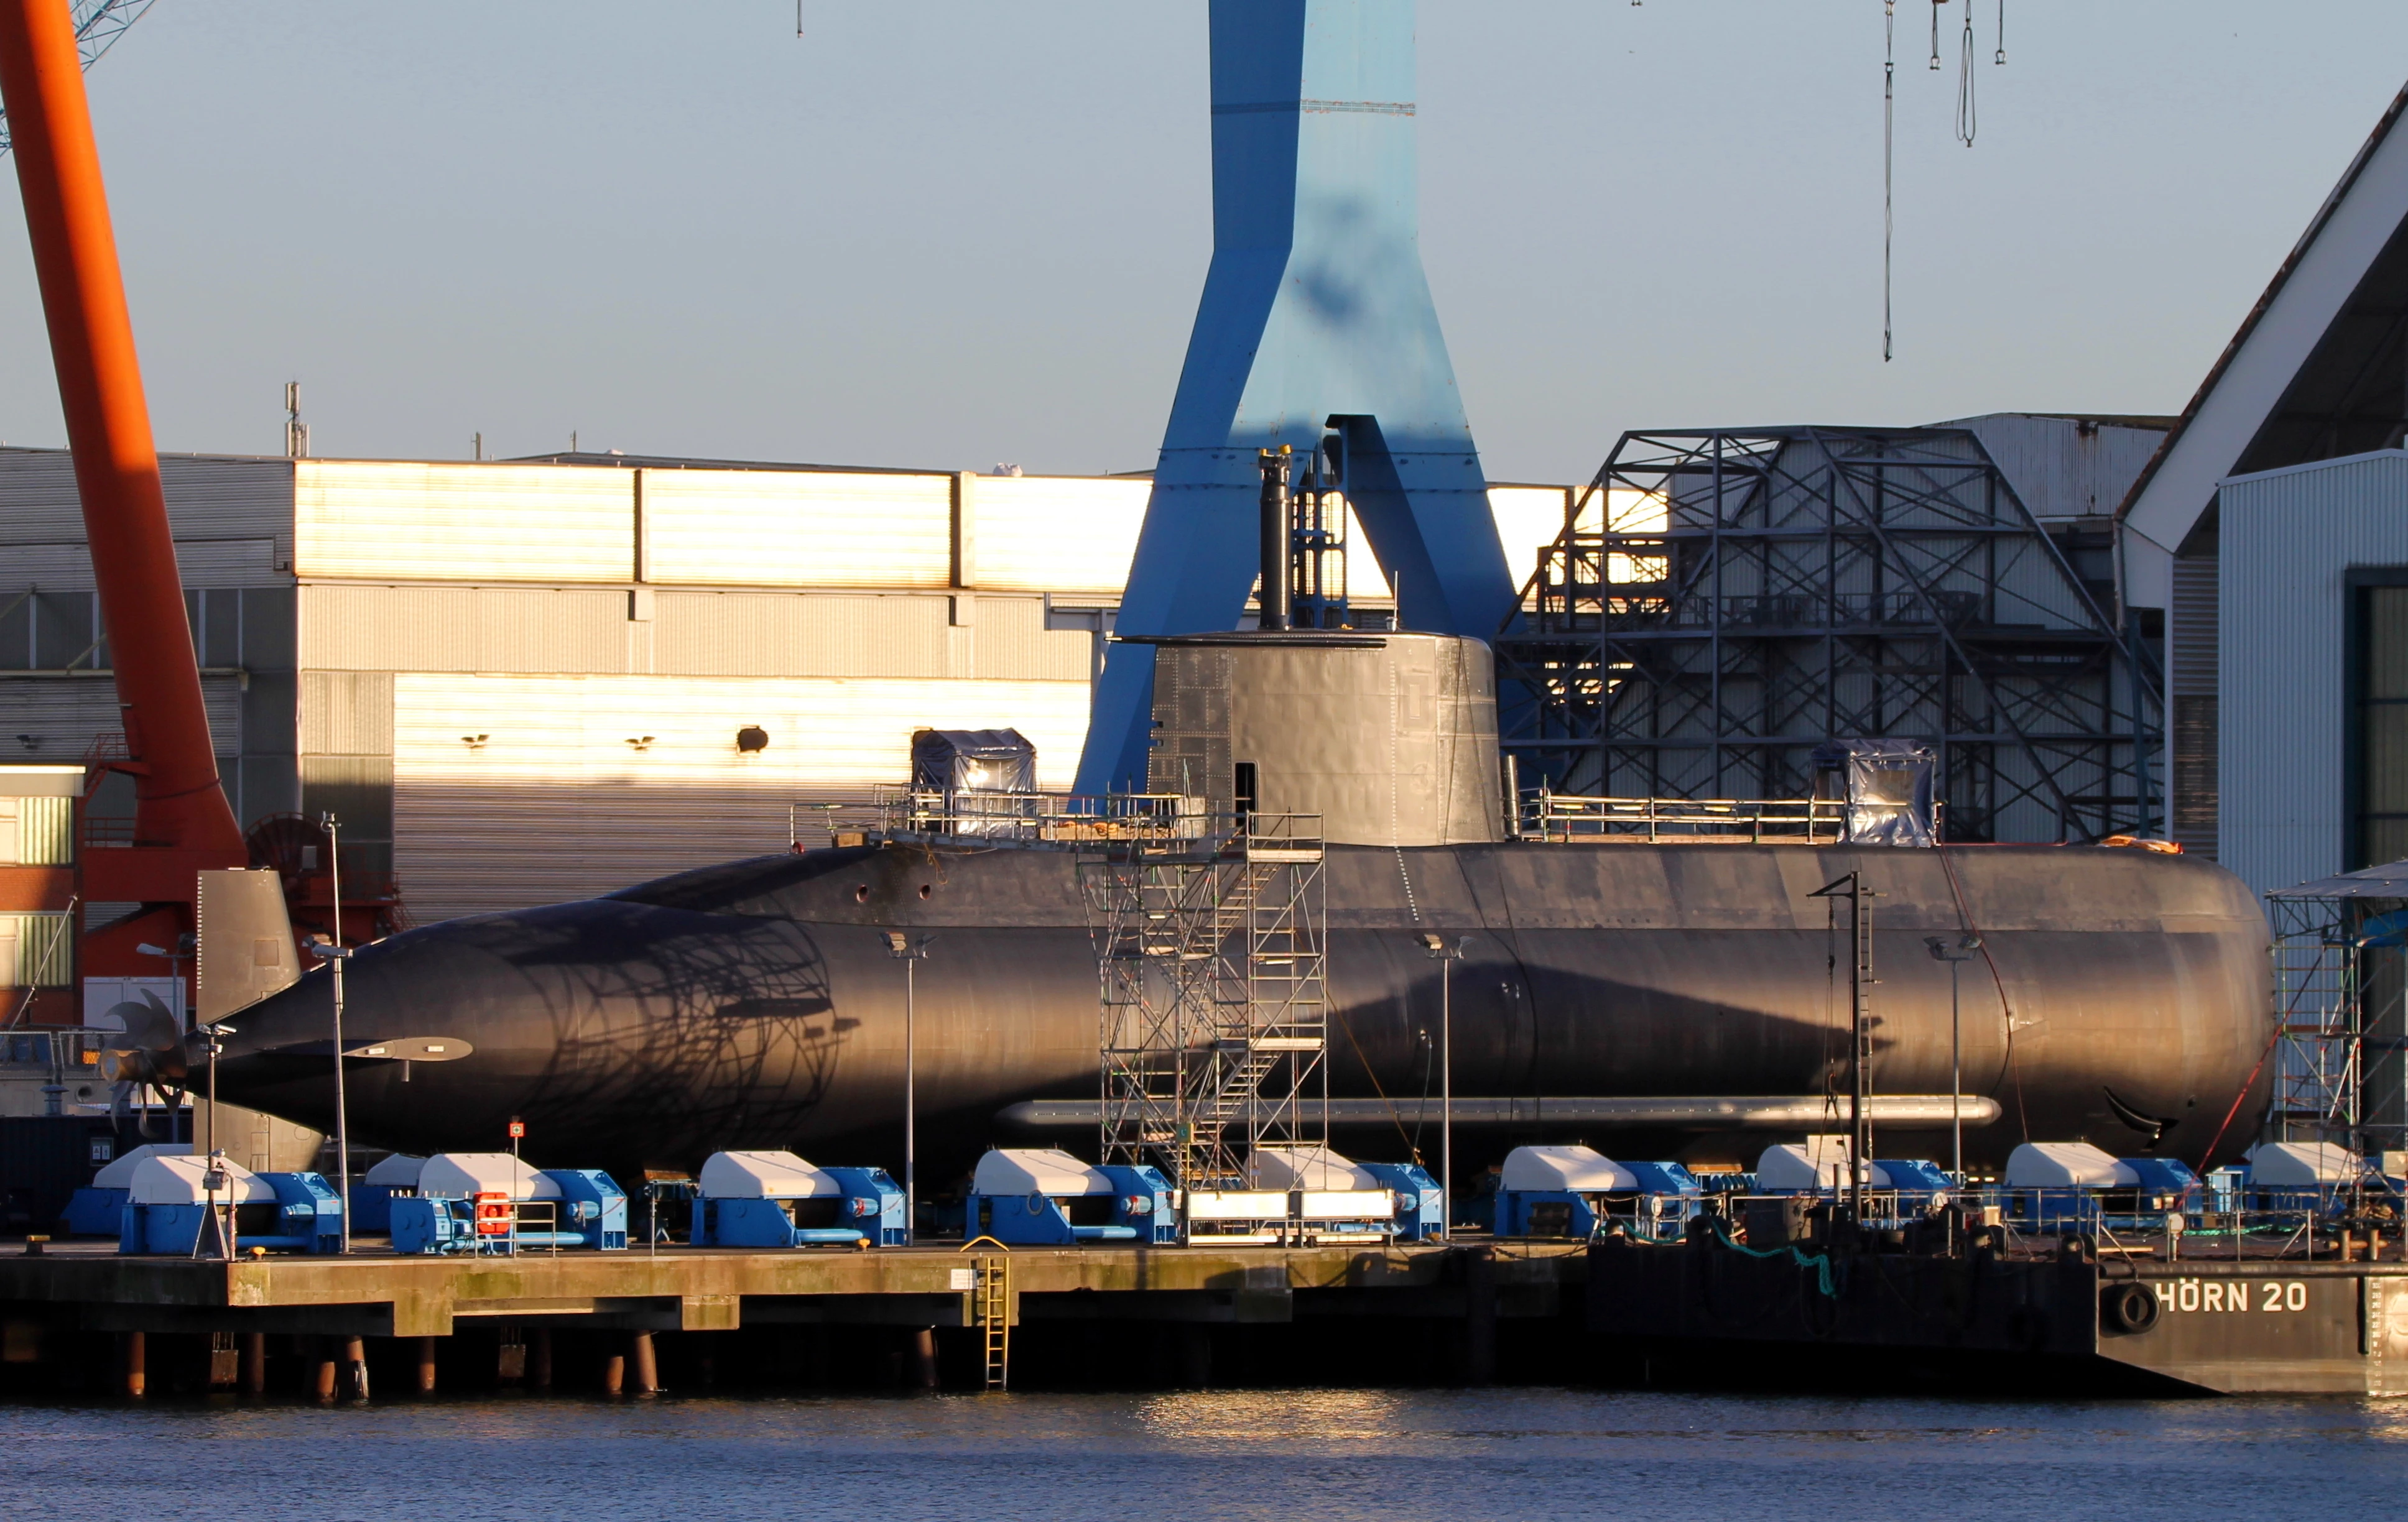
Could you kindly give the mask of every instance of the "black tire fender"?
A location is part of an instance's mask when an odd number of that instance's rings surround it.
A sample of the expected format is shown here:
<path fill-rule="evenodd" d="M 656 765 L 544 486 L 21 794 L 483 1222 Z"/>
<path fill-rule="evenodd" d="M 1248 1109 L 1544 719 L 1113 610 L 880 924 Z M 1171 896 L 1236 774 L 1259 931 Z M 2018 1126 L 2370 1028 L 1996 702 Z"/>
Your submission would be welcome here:
<path fill-rule="evenodd" d="M 2145 1333 L 2155 1327 L 2160 1316 L 2160 1303 L 2155 1289 L 2148 1284 L 2136 1281 L 2128 1281 L 2107 1287 L 2102 1295 L 2102 1318 L 2115 1330 L 2128 1334 Z"/>

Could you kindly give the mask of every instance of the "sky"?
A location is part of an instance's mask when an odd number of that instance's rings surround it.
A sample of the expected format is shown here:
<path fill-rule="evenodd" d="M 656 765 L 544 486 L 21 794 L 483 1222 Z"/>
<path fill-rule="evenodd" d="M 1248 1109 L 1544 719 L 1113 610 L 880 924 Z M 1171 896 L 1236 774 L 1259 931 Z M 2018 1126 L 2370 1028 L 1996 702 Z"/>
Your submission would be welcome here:
<path fill-rule="evenodd" d="M 588 449 L 954 469 L 1101 473 L 1153 464 L 1211 249 L 1204 0 L 444 0 L 268 6 L 161 0 L 91 75 L 93 104 L 161 448 L 280 453 L 282 384 L 298 378 L 318 454 L 422 459 Z M 1975 0 L 1977 135 L 1970 149 L 1955 136 L 1962 0 L 1940 5 L 1942 69 L 1931 70 L 1928 0 L 1897 6 L 1895 360 L 1882 362 L 1882 10 L 1879 0 L 1421 0 L 1419 108 L 1425 259 L 1471 422 L 1492 480 L 1585 480 L 1624 429 L 1791 422 L 1912 423 L 1996 410 L 2178 412 L 2408 74 L 2408 8 L 2394 0 L 2005 0 L 2006 65 L 1993 64 L 1998 0 Z M 0 441 L 64 442 L 17 198 L 0 192 Z"/>

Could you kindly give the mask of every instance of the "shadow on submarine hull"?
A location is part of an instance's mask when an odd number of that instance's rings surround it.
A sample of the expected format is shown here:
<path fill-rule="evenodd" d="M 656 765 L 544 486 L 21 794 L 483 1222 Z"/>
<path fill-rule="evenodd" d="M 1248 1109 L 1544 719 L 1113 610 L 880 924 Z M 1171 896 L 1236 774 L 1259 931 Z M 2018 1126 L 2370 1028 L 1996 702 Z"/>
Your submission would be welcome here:
<path fill-rule="evenodd" d="M 2004 1117 L 1967 1135 L 1969 1159 L 1996 1163 L 2019 1140 L 2087 1138 L 2119 1154 L 2144 1147 L 2129 1116 L 2166 1123 L 2156 1150 L 2197 1161 L 2251 1074 L 2273 1020 L 2266 922 L 2239 881 L 2208 863 L 2123 849 L 1992 846 L 1920 851 L 1727 846 L 1511 846 L 1419 849 L 1332 848 L 1328 863 L 1332 1093 L 1390 1100 L 1394 1122 L 1350 1134 L 1364 1155 L 1403 1154 L 1432 1081 L 1438 974 L 1414 939 L 1426 930 L 1472 938 L 1455 976 L 1455 1091 L 1496 1096 L 1845 1093 L 1845 942 L 1813 889 L 1856 867 L 1875 890 L 1875 1088 L 1890 1094 L 1948 1091 L 1949 972 L 1926 955 L 1922 937 L 1980 930 L 1990 955 L 1961 969 L 1966 1090 L 1999 1099 Z M 690 1171 L 722 1146 L 792 1146 L 827 1161 L 900 1165 L 904 976 L 882 942 L 890 927 L 934 936 L 919 976 L 917 1074 L 923 1179 L 949 1180 L 1005 1133 L 996 1113 L 1022 1100 L 1096 1094 L 1096 980 L 1071 856 L 1050 850 L 894 844 L 755 859 L 675 875 L 596 900 L 439 923 L 361 949 L 347 976 L 347 1042 L 450 1035 L 475 1045 L 467 1060 L 412 1067 L 355 1058 L 346 1068 L 351 1127 L 358 1142 L 418 1152 L 500 1147 L 512 1116 L 528 1121 L 530 1157 L 563 1165 Z M 220 1082 L 227 1099 L 323 1128 L 332 1122 L 326 974 L 322 971 L 240 1016 Z M 1743 1160 L 1775 1135 L 1677 1138 L 1589 1128 L 1457 1133 L 1464 1168 L 1538 1135 Z M 2223 1148 L 2252 1135 L 2267 1086 L 2261 1074 Z M 1944 1156 L 1945 1135 L 1894 1133 L 1890 1144 Z"/>

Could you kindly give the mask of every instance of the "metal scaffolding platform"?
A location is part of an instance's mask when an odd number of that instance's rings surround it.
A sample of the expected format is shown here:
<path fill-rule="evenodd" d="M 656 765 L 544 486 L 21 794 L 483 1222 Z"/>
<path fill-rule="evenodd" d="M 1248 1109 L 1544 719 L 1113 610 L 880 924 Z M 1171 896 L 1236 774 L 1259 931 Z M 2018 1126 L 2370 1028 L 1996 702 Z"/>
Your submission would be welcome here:
<path fill-rule="evenodd" d="M 2374 879 L 2381 868 L 2269 893 L 2279 1022 L 2273 1057 L 2273 1094 L 2265 1127 L 2271 1139 L 2336 1141 L 2360 1155 L 2408 1148 L 2408 1044 L 2402 989 L 2408 983 L 2408 882 Z"/>
<path fill-rule="evenodd" d="M 1796 429 L 1627 434 L 1574 506 L 1526 588 L 1518 620 L 1498 638 L 1502 740 L 1523 783 L 1573 794 L 1647 799 L 1806 798 L 1814 794 L 1813 748 L 1840 737 L 1910 736 L 1935 748 L 1949 837 L 1960 840 L 2085 840 L 2162 830 L 2160 680 L 2144 645 L 2123 629 L 2015 494 L 1971 433 L 1956 429 Z"/>
<path fill-rule="evenodd" d="M 1157 1166 L 1181 1188 L 1240 1187 L 1243 1154 L 1261 1145 L 1312 1145 L 1326 1140 L 1326 921 L 1320 817 L 1253 814 L 1235 818 L 1187 817 L 1192 834 L 1101 843 L 1081 855 L 1080 873 L 1100 971 L 1101 1159 Z"/>

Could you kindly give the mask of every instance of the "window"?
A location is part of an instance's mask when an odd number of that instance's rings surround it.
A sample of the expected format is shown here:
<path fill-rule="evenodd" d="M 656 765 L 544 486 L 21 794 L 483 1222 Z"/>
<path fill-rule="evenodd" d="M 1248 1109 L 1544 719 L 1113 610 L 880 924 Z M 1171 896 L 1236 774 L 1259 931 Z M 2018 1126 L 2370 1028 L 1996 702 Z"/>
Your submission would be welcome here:
<path fill-rule="evenodd" d="M 2346 850 L 2349 869 L 2408 859 L 2408 585 L 2361 585 L 2357 589 L 2354 651 L 2355 699 L 2350 762 L 2352 809 Z"/>
<path fill-rule="evenodd" d="M 0 913 L 0 989 L 63 988 L 70 985 L 73 951 L 69 915 L 64 912 Z"/>

